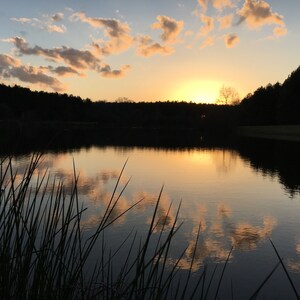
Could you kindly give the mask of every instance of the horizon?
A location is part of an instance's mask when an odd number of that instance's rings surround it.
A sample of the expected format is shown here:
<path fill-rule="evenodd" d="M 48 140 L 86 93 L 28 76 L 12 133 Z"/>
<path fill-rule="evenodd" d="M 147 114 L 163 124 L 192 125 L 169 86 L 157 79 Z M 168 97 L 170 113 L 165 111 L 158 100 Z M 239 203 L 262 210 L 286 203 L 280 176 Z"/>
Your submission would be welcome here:
<path fill-rule="evenodd" d="M 278 0 L 259 1 L 253 0 L 209 0 L 165 1 L 159 5 L 152 2 L 134 0 L 126 3 L 119 0 L 93 2 L 76 0 L 69 3 L 55 0 L 50 3 L 36 3 L 32 0 L 24 2 L 18 0 L 18 6 L 6 0 L 0 9 L 2 31 L 0 35 L 0 75 L 1 83 L 11 86 L 18 85 L 32 90 L 64 93 L 95 101 L 105 100 L 112 103 L 121 96 L 136 102 L 181 101 L 199 103 L 215 103 L 222 85 L 231 87 L 238 91 L 241 99 L 261 86 L 282 82 L 299 66 L 297 50 L 300 46 L 299 34 L 300 30 L 297 13 L 300 9 L 300 1 L 292 0 L 288 5 Z"/>

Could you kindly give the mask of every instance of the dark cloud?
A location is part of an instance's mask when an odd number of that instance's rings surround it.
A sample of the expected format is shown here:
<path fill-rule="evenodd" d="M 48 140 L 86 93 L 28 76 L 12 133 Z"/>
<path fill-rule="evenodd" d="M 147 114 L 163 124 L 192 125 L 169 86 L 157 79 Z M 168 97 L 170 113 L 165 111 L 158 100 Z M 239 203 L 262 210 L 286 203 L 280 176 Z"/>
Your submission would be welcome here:
<path fill-rule="evenodd" d="M 232 33 L 233 34 L 229 34 L 225 36 L 224 37 L 225 44 L 227 48 L 232 48 L 236 46 L 239 42 L 240 40 L 238 36 L 236 34 Z"/>
<path fill-rule="evenodd" d="M 15 78 L 23 82 L 35 84 L 39 84 L 45 86 L 45 85 L 56 91 L 63 91 L 64 89 L 62 83 L 55 78 L 50 76 L 46 74 L 43 68 L 39 68 L 25 65 L 21 65 L 20 61 L 8 55 L 4 54 L 0 54 L 0 77 L 7 79 Z"/>
<path fill-rule="evenodd" d="M 61 76 L 72 75 L 70 74 L 82 75 L 78 70 L 93 70 L 105 77 L 115 78 L 124 76 L 126 71 L 130 67 L 126 65 L 116 70 L 112 70 L 108 64 L 103 64 L 91 51 L 87 50 L 79 50 L 63 46 L 58 48 L 47 49 L 39 46 L 30 47 L 25 39 L 18 37 L 14 37 L 6 41 L 12 42 L 16 46 L 17 50 L 17 55 L 21 56 L 24 55 L 29 55 L 40 56 L 52 61 L 66 64 L 66 66 L 60 66 L 55 68 L 51 66 L 47 68 L 51 72 Z"/>
<path fill-rule="evenodd" d="M 63 20 L 64 18 L 64 14 L 60 12 L 53 14 L 51 17 L 52 20 L 56 22 L 59 22 Z"/>
<path fill-rule="evenodd" d="M 81 74 L 76 70 L 74 68 L 63 66 L 59 66 L 55 68 L 51 66 L 49 66 L 48 69 L 52 72 L 60 76 L 76 75 L 82 76 L 81 75 L 83 74 Z"/>
<path fill-rule="evenodd" d="M 108 78 L 113 78 L 126 76 L 125 75 L 126 70 L 130 68 L 130 66 L 128 65 L 122 67 L 121 69 L 117 70 L 112 70 L 110 66 L 109 65 L 105 65 L 99 69 L 99 73 L 101 73 L 101 75 Z"/>
<path fill-rule="evenodd" d="M 85 50 L 79 50 L 71 48 L 65 46 L 49 49 L 43 48 L 39 46 L 29 47 L 29 46 L 25 39 L 19 37 L 15 37 L 9 40 L 13 42 L 17 49 L 19 55 L 31 55 L 42 56 L 53 61 L 58 62 L 63 62 L 72 67 L 79 69 L 92 69 L 97 70 L 100 64 L 100 60 L 93 55 L 91 51 Z"/>

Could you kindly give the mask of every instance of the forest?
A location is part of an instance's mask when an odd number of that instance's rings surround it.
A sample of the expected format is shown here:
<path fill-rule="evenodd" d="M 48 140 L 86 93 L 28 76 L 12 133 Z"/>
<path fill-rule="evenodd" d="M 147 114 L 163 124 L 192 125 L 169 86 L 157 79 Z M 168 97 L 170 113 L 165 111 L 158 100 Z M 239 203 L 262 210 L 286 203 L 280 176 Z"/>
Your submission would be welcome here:
<path fill-rule="evenodd" d="M 39 123 L 43 122 L 64 124 L 68 123 L 85 124 L 89 124 L 103 129 L 122 128 L 157 129 L 189 129 L 207 131 L 230 131 L 240 125 L 279 125 L 300 124 L 300 67 L 293 71 L 283 83 L 269 84 L 264 87 L 260 87 L 252 94 L 248 94 L 238 105 L 197 104 L 192 102 L 141 102 L 123 101 L 110 102 L 104 101 L 97 101 L 93 102 L 89 99 L 83 99 L 74 95 L 33 91 L 16 85 L 12 87 L 0 83 L 0 120 L 2 124 L 13 123 Z"/>

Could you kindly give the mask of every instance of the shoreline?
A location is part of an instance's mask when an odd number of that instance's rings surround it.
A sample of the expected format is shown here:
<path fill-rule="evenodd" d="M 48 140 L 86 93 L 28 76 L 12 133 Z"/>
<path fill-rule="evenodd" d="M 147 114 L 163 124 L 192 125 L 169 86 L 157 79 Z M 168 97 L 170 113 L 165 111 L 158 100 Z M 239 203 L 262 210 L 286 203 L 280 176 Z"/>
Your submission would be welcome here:
<path fill-rule="evenodd" d="M 260 138 L 276 140 L 289 141 L 300 142 L 300 125 L 271 125 L 267 126 L 239 126 L 237 129 L 237 134 L 238 136 Z"/>

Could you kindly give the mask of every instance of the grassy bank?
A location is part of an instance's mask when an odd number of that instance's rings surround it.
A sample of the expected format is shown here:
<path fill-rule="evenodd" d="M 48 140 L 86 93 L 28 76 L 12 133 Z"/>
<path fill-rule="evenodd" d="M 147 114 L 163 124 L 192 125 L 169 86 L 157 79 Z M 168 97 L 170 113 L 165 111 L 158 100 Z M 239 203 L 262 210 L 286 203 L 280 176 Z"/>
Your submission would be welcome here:
<path fill-rule="evenodd" d="M 300 142 L 300 125 L 278 125 L 276 126 L 242 126 L 238 128 L 238 135 L 243 136 L 262 138 L 278 140 L 293 141 L 295 141 Z"/>

